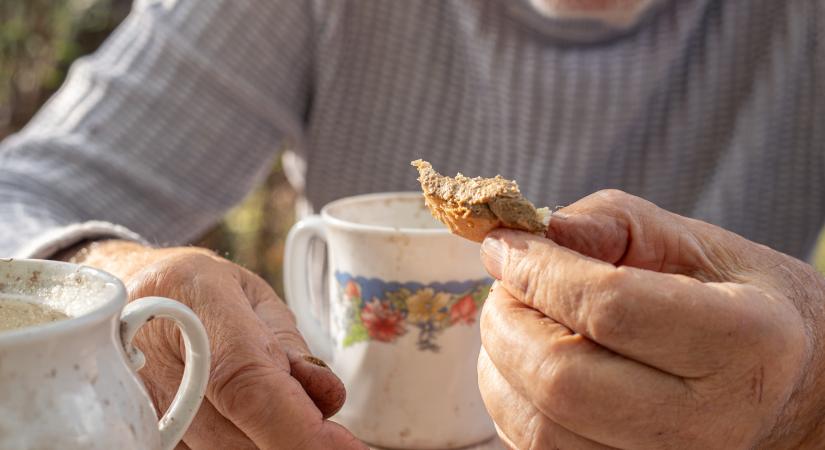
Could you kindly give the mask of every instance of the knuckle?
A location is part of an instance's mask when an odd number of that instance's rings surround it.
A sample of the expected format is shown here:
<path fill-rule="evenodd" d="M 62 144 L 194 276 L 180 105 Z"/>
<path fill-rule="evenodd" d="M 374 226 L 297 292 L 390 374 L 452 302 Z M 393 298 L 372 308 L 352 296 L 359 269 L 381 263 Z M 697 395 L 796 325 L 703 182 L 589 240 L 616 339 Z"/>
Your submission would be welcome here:
<path fill-rule="evenodd" d="M 637 198 L 621 190 L 617 189 L 604 189 L 595 193 L 596 197 L 608 203 L 623 203 L 628 201 L 632 201 Z"/>
<path fill-rule="evenodd" d="M 801 350 L 809 347 L 809 327 L 805 325 L 804 321 L 792 307 L 784 304 L 771 304 L 761 308 L 754 308 L 745 314 L 744 326 L 739 325 L 740 338 L 752 345 L 759 355 L 764 356 L 770 355 L 770 359 L 776 362 L 789 363 L 789 359 L 798 359 Z"/>
<path fill-rule="evenodd" d="M 481 342 L 482 346 L 489 348 L 496 348 L 497 344 L 501 343 L 505 337 L 506 332 L 510 328 L 507 324 L 507 312 L 502 306 L 502 302 L 495 299 L 489 299 L 482 308 L 479 323 Z"/>
<path fill-rule="evenodd" d="M 204 268 L 210 267 L 216 262 L 210 257 L 201 253 L 188 253 L 165 258 L 158 262 L 159 279 L 166 283 L 179 283 L 181 284 L 190 282 L 197 278 L 204 270 Z"/>
<path fill-rule="evenodd" d="M 548 263 L 546 255 L 537 254 L 533 252 L 520 259 L 514 266 L 508 278 L 508 285 L 515 285 L 513 287 L 523 294 L 525 299 L 542 299 L 547 292 L 548 287 L 552 284 L 554 273 L 551 269 L 552 266 Z"/>
<path fill-rule="evenodd" d="M 598 284 L 601 289 L 607 291 L 616 291 L 624 289 L 632 276 L 631 269 L 625 266 L 620 266 L 606 271 L 601 275 L 601 279 Z"/>
<path fill-rule="evenodd" d="M 619 215 L 626 215 L 632 212 L 639 213 L 648 213 L 654 205 L 646 200 L 618 189 L 607 189 L 596 192 L 594 196 L 600 204 L 600 206 Z"/>
<path fill-rule="evenodd" d="M 606 342 L 616 339 L 624 330 L 624 324 L 628 311 L 628 307 L 622 295 L 629 277 L 628 270 L 620 267 L 608 272 L 591 292 L 587 294 L 590 298 L 586 300 L 589 305 L 586 312 L 587 331 L 591 338 L 598 342 Z"/>
<path fill-rule="evenodd" d="M 175 254 L 161 258 L 147 266 L 128 282 L 128 289 L 133 298 L 154 295 L 159 295 L 172 297 L 184 302 L 196 288 L 198 284 L 210 279 L 203 275 L 212 273 L 215 266 L 218 262 L 213 258 L 199 251 L 188 252 L 184 254 Z"/>
<path fill-rule="evenodd" d="M 539 390 L 539 409 L 552 420 L 557 423 L 565 423 L 577 416 L 581 401 L 579 393 L 581 378 L 567 358 L 562 355 L 555 355 L 548 358 L 549 362 L 543 365 L 541 378 L 543 381 Z"/>
<path fill-rule="evenodd" d="M 496 301 L 489 298 L 484 302 L 479 319 L 479 325 L 482 336 L 482 340 L 484 339 L 484 335 L 488 332 L 496 332 L 495 323 L 495 317 L 498 313 L 498 305 Z"/>

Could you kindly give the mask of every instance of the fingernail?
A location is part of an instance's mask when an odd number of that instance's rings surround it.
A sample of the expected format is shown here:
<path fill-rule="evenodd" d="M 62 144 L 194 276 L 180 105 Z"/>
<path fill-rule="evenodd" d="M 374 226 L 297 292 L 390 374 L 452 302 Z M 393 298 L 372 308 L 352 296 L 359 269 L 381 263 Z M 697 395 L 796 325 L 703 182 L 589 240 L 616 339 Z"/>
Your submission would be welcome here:
<path fill-rule="evenodd" d="M 495 278 L 500 279 L 502 274 L 503 266 L 507 252 L 506 244 L 497 238 L 488 237 L 483 241 L 481 250 L 482 252 L 484 265 L 489 273 Z"/>
<path fill-rule="evenodd" d="M 325 368 L 329 368 L 327 364 L 322 360 L 314 356 L 310 355 L 303 355 L 302 358 L 306 361 L 314 365 Z"/>

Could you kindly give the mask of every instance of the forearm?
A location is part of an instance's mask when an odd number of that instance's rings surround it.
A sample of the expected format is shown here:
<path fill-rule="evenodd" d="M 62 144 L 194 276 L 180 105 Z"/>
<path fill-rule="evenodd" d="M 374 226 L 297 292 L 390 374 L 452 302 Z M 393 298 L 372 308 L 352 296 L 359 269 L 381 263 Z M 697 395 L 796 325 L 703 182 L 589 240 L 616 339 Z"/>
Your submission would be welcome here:
<path fill-rule="evenodd" d="M 187 243 L 208 229 L 264 176 L 283 135 L 299 140 L 305 108 L 308 62 L 306 49 L 313 29 L 304 4 L 281 0 L 258 5 L 222 0 L 205 5 L 193 0 L 180 0 L 174 8 L 164 8 L 160 2 L 139 2 L 130 16 L 97 53 L 75 63 L 65 84 L 22 132 L 0 143 L 0 257 L 49 257 L 85 239 L 117 238 L 138 241 L 141 236 L 163 245 Z M 234 33 L 205 32 L 201 27 L 208 23 L 215 32 L 233 22 L 246 24 Z"/>
<path fill-rule="evenodd" d="M 30 192 L 37 189 L 20 184 L 13 186 L 0 181 L 0 257 L 31 258 L 51 258 L 58 252 L 73 246 L 86 239 L 95 240 L 116 238 L 134 241 L 141 241 L 141 236 L 121 226 L 101 221 L 84 220 L 81 215 L 60 203 L 57 196 L 49 196 L 42 193 L 35 195 Z M 0 167 L 0 180 L 9 180 L 8 173 Z"/>

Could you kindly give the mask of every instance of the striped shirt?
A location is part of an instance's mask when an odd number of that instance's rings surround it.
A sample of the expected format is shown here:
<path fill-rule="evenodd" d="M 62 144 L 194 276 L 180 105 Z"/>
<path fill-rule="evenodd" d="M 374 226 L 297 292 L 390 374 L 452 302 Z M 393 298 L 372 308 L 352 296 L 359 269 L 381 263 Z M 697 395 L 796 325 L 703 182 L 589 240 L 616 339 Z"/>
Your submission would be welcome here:
<path fill-rule="evenodd" d="M 620 188 L 678 213 L 714 223 L 794 256 L 807 257 L 825 217 L 825 136 L 817 118 L 825 116 L 824 58 L 825 2 L 818 0 L 659 0 L 630 28 L 622 29 L 587 20 L 560 20 L 541 15 L 525 0 L 388 1 L 384 0 L 167 0 L 141 2 L 98 52 L 75 63 L 65 84 L 24 130 L 0 145 L 0 256 L 41 256 L 88 236 L 118 236 L 166 244 L 187 242 L 206 230 L 263 178 L 282 147 L 288 176 L 310 209 L 350 194 L 418 188 L 409 160 L 424 158 L 442 172 L 514 178 L 534 203 L 551 206 L 568 204 L 600 188 Z"/>

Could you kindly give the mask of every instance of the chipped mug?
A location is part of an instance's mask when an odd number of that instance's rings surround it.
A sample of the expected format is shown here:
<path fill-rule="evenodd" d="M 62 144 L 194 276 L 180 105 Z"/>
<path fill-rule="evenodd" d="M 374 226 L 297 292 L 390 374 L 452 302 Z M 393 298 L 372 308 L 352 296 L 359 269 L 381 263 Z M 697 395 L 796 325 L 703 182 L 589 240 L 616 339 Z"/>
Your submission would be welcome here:
<path fill-rule="evenodd" d="M 429 215 L 420 192 L 371 194 L 341 199 L 326 205 L 319 215 L 303 219 L 291 229 L 286 243 L 285 290 L 287 300 L 297 315 L 298 326 L 315 354 L 327 360 L 347 388 L 347 402 L 334 419 L 370 445 L 389 448 L 442 449 L 463 447 L 488 440 L 496 433 L 479 394 L 476 367 L 480 348 L 479 313 L 492 281 L 480 264 L 478 244 L 454 236 Z M 313 298 L 311 286 L 323 276 L 311 259 L 311 244 L 316 238 L 326 242 L 328 271 L 325 294 Z"/>

